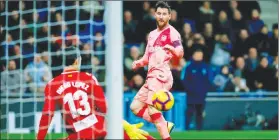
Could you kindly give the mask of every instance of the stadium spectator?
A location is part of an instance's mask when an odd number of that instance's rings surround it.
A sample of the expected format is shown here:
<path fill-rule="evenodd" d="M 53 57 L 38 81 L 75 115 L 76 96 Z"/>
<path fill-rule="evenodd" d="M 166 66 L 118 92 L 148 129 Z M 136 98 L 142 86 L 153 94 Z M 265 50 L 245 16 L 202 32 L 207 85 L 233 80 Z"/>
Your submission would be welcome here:
<path fill-rule="evenodd" d="M 260 13 L 261 13 L 261 9 L 258 1 L 238 1 L 239 5 L 238 4 L 238 8 L 241 12 L 245 20 L 250 20 L 252 19 L 251 14 L 254 9 L 255 9 Z"/>
<path fill-rule="evenodd" d="M 44 38 L 46 39 L 43 41 L 38 42 L 38 46 L 40 46 L 38 49 L 39 54 L 40 53 L 46 51 L 48 51 L 48 39 L 47 41 L 46 37 L 48 37 L 48 29 L 49 31 L 47 23 L 43 23 L 45 24 L 40 28 L 38 29 L 38 33 L 37 38 L 42 39 L 40 38 Z"/>
<path fill-rule="evenodd" d="M 98 58 L 99 57 L 94 56 L 90 59 L 93 59 L 91 60 L 92 66 L 92 72 L 96 77 L 99 81 L 100 82 L 104 82 L 105 80 L 105 69 L 103 68 L 101 68 L 100 61 Z"/>
<path fill-rule="evenodd" d="M 5 71 L 1 72 L 1 91 L 2 95 L 6 93 L 7 95 L 11 96 L 16 95 L 20 95 L 21 92 L 22 94 L 23 88 L 21 85 L 22 75 L 20 71 L 20 70 L 17 69 L 16 64 L 14 60 L 10 60 L 8 64 L 8 68 Z"/>
<path fill-rule="evenodd" d="M 124 57 L 124 72 L 126 75 L 128 79 L 132 79 L 133 76 L 137 74 L 141 74 L 139 75 L 144 76 L 144 74 L 146 74 L 145 70 L 143 69 L 145 68 L 139 68 L 138 70 L 134 71 L 132 69 L 132 64 L 134 61 L 139 59 L 140 58 L 140 54 L 139 49 L 137 46 L 133 46 L 130 48 L 130 52 L 129 57 L 128 55 L 125 59 Z"/>
<path fill-rule="evenodd" d="M 204 24 L 204 29 L 202 34 L 205 40 L 205 44 L 208 46 L 209 55 L 209 57 L 210 59 L 213 53 L 215 43 L 214 36 L 213 26 L 212 23 L 208 22 Z"/>
<path fill-rule="evenodd" d="M 27 40 L 27 43 L 23 44 L 22 53 L 23 56 L 25 56 L 25 58 L 28 63 L 33 61 L 34 59 L 34 55 L 37 51 L 37 46 L 35 46 L 34 41 L 35 40 L 33 36 L 29 36 Z"/>
<path fill-rule="evenodd" d="M 34 57 L 34 61 L 28 64 L 24 70 L 24 74 L 25 84 L 26 82 L 29 88 L 29 91 L 35 94 L 42 94 L 44 91 L 45 86 L 52 78 L 50 67 L 45 64 L 42 60 L 40 54 L 36 54 Z"/>
<path fill-rule="evenodd" d="M 255 81 L 255 85 L 257 90 L 261 90 L 270 91 L 270 82 L 274 77 L 275 74 L 273 70 L 268 66 L 269 64 L 268 59 L 266 57 L 262 57 L 260 60 L 260 64 L 255 71 L 255 76 L 256 74 Z"/>
<path fill-rule="evenodd" d="M 92 18 L 99 20 L 102 18 L 103 14 L 104 11 L 100 8 L 98 8 L 102 6 L 102 1 L 83 1 L 82 4 L 82 6 L 88 6 L 88 7 L 81 10 L 82 13 L 80 14 L 82 17 L 81 16 L 82 20 L 88 20 L 88 17 L 90 17 L 90 14 L 93 8 L 94 12 L 93 10 L 94 17 Z"/>
<path fill-rule="evenodd" d="M 186 129 L 189 130 L 190 123 L 192 119 L 191 119 L 195 111 L 196 115 L 196 129 L 201 131 L 203 123 L 203 118 L 202 114 L 205 107 L 205 101 L 206 95 L 210 88 L 211 84 L 210 85 L 209 72 L 209 68 L 207 64 L 203 61 L 203 51 L 201 50 L 197 50 L 193 53 L 192 58 L 193 59 L 189 61 L 183 69 L 181 74 L 181 78 L 185 92 L 187 93 L 187 98 L 186 125 Z M 199 85 L 203 85 L 202 89 Z"/>
<path fill-rule="evenodd" d="M 253 47 L 249 49 L 248 58 L 245 60 L 247 72 L 246 75 L 247 84 L 251 91 L 255 90 L 256 89 L 255 84 L 255 77 L 258 75 L 255 75 L 255 71 L 259 64 L 259 58 L 256 48 L 253 48 Z"/>
<path fill-rule="evenodd" d="M 123 88 L 124 94 L 126 92 L 130 92 L 131 91 L 128 79 L 127 78 L 124 74 L 123 77 L 123 84 L 124 84 Z"/>
<path fill-rule="evenodd" d="M 248 50 L 252 43 L 251 42 L 251 38 L 250 38 L 247 30 L 245 29 L 241 29 L 236 39 L 236 41 L 233 45 L 233 49 L 232 56 L 235 58 L 239 57 L 243 57 L 244 55 L 248 53 Z"/>
<path fill-rule="evenodd" d="M 9 21 L 8 22 L 10 27 L 19 25 L 19 12 L 17 10 L 13 10 L 15 11 L 12 11 L 12 15 L 13 16 L 9 17 Z"/>
<path fill-rule="evenodd" d="M 144 78 L 139 74 L 137 74 L 133 76 L 129 84 L 132 92 L 137 93 L 143 85 L 145 81 L 144 82 Z"/>
<path fill-rule="evenodd" d="M 91 63 L 92 45 L 91 47 L 90 43 L 87 43 L 83 45 L 81 53 L 82 62 L 81 63 L 81 71 L 83 72 L 87 72 L 91 73 L 92 72 Z"/>
<path fill-rule="evenodd" d="M 257 33 L 261 31 L 261 29 L 264 25 L 263 19 L 262 21 L 260 18 L 260 14 L 258 10 L 257 9 L 253 9 L 251 13 L 251 21 L 249 21 L 249 31 L 252 33 Z"/>
<path fill-rule="evenodd" d="M 266 25 L 265 25 L 261 27 L 260 32 L 257 33 L 251 36 L 252 38 L 252 46 L 255 46 L 257 49 L 259 54 L 262 55 L 267 55 L 270 51 L 271 48 L 269 42 L 268 33 L 268 29 Z"/>
<path fill-rule="evenodd" d="M 144 1 L 143 4 L 143 19 L 147 16 L 149 15 L 149 11 L 151 7 L 150 2 L 148 1 Z"/>
<path fill-rule="evenodd" d="M 247 82 L 246 77 L 248 73 L 248 72 L 245 68 L 245 62 L 243 57 L 238 57 L 236 60 L 236 69 L 234 71 L 234 77 L 235 77 L 234 81 L 236 86 L 235 88 L 235 92 L 244 92 L 242 91 L 248 92 L 249 90 L 248 85 L 247 87 Z"/>
<path fill-rule="evenodd" d="M 213 22 L 214 20 L 215 13 L 213 9 L 212 10 L 210 1 L 204 1 L 202 6 L 200 7 L 199 8 L 199 17 L 198 22 L 199 20 L 198 27 L 198 31 L 202 31 L 199 29 L 202 29 L 203 25 L 207 22 Z"/>
<path fill-rule="evenodd" d="M 195 33 L 193 37 L 193 44 L 191 48 L 190 47 L 189 52 L 191 57 L 194 51 L 195 53 L 195 50 L 199 49 L 203 51 L 203 59 L 205 62 L 209 62 L 210 57 L 209 50 L 208 46 L 206 46 L 204 38 L 200 33 Z"/>
<path fill-rule="evenodd" d="M 272 65 L 271 66 L 271 67 L 273 71 L 273 78 L 271 79 L 270 86 L 270 90 L 273 91 L 278 91 L 278 79 L 279 73 L 278 69 L 279 65 L 279 59 L 277 55 L 274 60 Z"/>
<path fill-rule="evenodd" d="M 229 66 L 227 65 L 223 65 L 221 69 L 221 73 L 215 76 L 213 80 L 214 87 L 215 87 L 217 92 L 230 92 L 234 91 L 234 89 L 233 76 L 230 72 L 229 70 Z"/>
<path fill-rule="evenodd" d="M 172 8 L 171 13 L 170 26 L 171 24 L 174 28 L 175 26 L 175 30 L 176 28 L 179 32 L 181 30 L 183 25 L 181 20 L 177 18 L 177 11 L 173 9 Z"/>
<path fill-rule="evenodd" d="M 237 77 L 242 77 L 243 79 L 244 75 L 245 67 L 245 62 L 243 57 L 238 57 L 236 60 L 236 69 L 234 71 L 234 76 Z"/>
<path fill-rule="evenodd" d="M 192 38 L 194 34 L 193 33 L 191 27 L 189 23 L 185 23 L 183 26 L 183 29 L 181 34 L 183 46 L 184 52 L 185 53 L 184 57 L 187 61 L 188 60 L 192 57 L 191 56 L 190 54 L 191 54 L 189 50 L 190 50 L 193 44 L 193 40 Z"/>
<path fill-rule="evenodd" d="M 182 58 L 179 60 L 179 64 L 178 65 L 174 65 L 170 64 L 171 71 L 173 76 L 173 82 L 176 84 L 173 84 L 171 91 L 182 91 L 184 90 L 183 87 L 180 77 L 181 77 L 181 71 L 184 66 L 185 66 L 186 62 L 184 58 Z"/>
<path fill-rule="evenodd" d="M 45 51 L 41 53 L 41 58 L 44 63 L 49 66 L 51 65 L 51 60 L 50 62 L 49 57 L 50 55 L 48 51 Z"/>
<path fill-rule="evenodd" d="M 136 33 L 137 23 L 134 19 L 133 21 L 133 16 L 131 11 L 127 10 L 124 13 L 124 23 L 123 30 L 125 38 L 126 43 L 132 43 L 136 41 L 136 37 L 135 39 Z"/>
<path fill-rule="evenodd" d="M 137 36 L 136 42 L 141 42 L 145 40 L 146 34 L 147 33 L 148 33 L 154 29 L 155 27 L 156 29 L 156 22 L 154 14 L 155 16 L 155 7 L 154 9 L 153 7 L 149 9 L 149 13 L 145 16 L 144 15 L 143 20 L 140 20 L 138 25 L 137 23 L 136 34 L 136 38 Z"/>
<path fill-rule="evenodd" d="M 233 11 L 233 13 L 232 26 L 231 24 L 234 34 L 236 34 L 242 29 L 248 29 L 248 26 L 245 20 L 244 20 L 240 11 L 236 9 L 236 10 Z"/>
<path fill-rule="evenodd" d="M 232 47 L 231 43 L 227 35 L 225 34 L 222 35 L 216 36 L 216 43 L 214 49 L 213 54 L 211 58 L 211 64 L 214 66 L 220 67 L 224 65 L 228 65 L 230 62 L 230 58 L 231 54 L 230 54 Z"/>
<path fill-rule="evenodd" d="M 278 54 L 277 51 L 278 53 L 278 24 L 273 24 L 272 31 L 273 29 L 272 33 L 273 32 L 272 36 L 269 41 L 270 46 L 270 50 L 269 54 L 274 57 L 275 56 L 279 55 Z"/>
<path fill-rule="evenodd" d="M 95 39 L 93 49 L 95 52 L 95 56 L 99 59 L 100 63 L 100 65 L 104 65 L 105 63 L 105 52 L 104 54 L 105 49 L 105 45 L 103 40 L 104 38 L 103 39 L 103 34 L 101 32 L 97 32 L 95 35 Z"/>
<path fill-rule="evenodd" d="M 249 72 L 254 72 L 256 68 L 257 68 L 259 63 L 258 54 L 256 48 L 250 48 L 249 50 L 248 57 L 248 59 L 247 57 L 245 64 L 246 62 L 246 67 Z"/>
<path fill-rule="evenodd" d="M 11 35 L 9 34 L 8 33 L 7 38 L 3 43 L 2 41 L 1 47 L 3 47 L 4 55 L 2 56 L 9 56 L 13 55 L 13 51 L 12 50 L 15 44 L 13 43 L 13 39 Z"/>
<path fill-rule="evenodd" d="M 229 38 L 230 40 L 234 40 L 233 32 L 231 22 L 228 18 L 227 15 L 227 13 L 223 10 L 219 12 L 218 18 L 219 19 L 215 20 L 214 25 L 214 30 L 216 33 L 217 34 L 226 34 Z"/>
<path fill-rule="evenodd" d="M 234 13 L 237 9 L 238 11 L 238 1 L 234 0 L 230 0 L 232 1 L 229 1 L 229 6 L 227 10 L 226 11 L 228 15 L 229 20 L 230 19 L 233 19 L 234 15 Z"/>

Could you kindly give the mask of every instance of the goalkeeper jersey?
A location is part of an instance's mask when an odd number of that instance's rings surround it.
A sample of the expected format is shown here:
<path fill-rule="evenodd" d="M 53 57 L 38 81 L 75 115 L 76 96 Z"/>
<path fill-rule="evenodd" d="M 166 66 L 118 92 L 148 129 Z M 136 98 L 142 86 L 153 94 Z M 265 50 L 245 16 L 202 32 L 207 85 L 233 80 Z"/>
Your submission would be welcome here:
<path fill-rule="evenodd" d="M 84 130 L 88 128 L 92 128 L 97 125 L 101 130 L 104 121 L 104 117 L 103 117 L 106 112 L 106 103 L 104 94 L 102 89 L 98 82 L 94 76 L 88 73 L 76 71 L 65 71 L 60 75 L 55 78 L 48 83 L 45 89 L 45 102 L 43 110 L 43 114 L 40 124 L 40 130 L 45 124 L 48 129 L 48 124 L 50 124 L 50 121 L 44 120 L 43 115 L 51 116 L 52 116 L 56 105 L 59 107 L 62 112 L 63 118 L 65 120 L 66 128 L 69 132 L 77 133 Z M 41 132 L 45 129 L 39 131 L 39 136 Z M 51 120 L 49 117 L 46 118 Z"/>

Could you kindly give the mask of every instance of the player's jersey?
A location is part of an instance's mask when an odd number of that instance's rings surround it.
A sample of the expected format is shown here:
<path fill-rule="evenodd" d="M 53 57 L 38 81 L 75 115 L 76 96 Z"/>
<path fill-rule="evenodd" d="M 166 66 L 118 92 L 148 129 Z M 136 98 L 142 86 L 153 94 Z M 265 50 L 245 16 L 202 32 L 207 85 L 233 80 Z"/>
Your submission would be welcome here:
<path fill-rule="evenodd" d="M 173 57 L 173 54 L 164 48 L 164 46 L 168 44 L 174 47 L 180 47 L 180 51 L 184 52 L 183 51 L 183 47 L 181 45 L 181 39 L 180 35 L 176 29 L 173 26 L 169 25 L 167 27 L 161 31 L 160 31 L 157 29 L 151 31 L 148 37 L 148 41 L 143 59 L 148 59 L 148 69 L 149 73 L 155 69 L 157 70 L 166 71 L 170 71 L 169 62 Z"/>
<path fill-rule="evenodd" d="M 76 71 L 66 71 L 48 83 L 45 90 L 46 102 L 49 102 L 47 107 L 42 111 L 55 111 L 55 104 L 61 108 L 62 114 L 65 121 L 67 130 L 71 130 L 73 132 L 78 132 L 83 130 L 87 128 L 90 128 L 99 121 L 96 116 L 95 107 L 96 109 L 95 101 L 98 95 L 94 94 L 94 88 L 98 87 L 98 82 L 94 76 L 88 73 Z M 102 92 L 98 94 L 103 94 Z"/>

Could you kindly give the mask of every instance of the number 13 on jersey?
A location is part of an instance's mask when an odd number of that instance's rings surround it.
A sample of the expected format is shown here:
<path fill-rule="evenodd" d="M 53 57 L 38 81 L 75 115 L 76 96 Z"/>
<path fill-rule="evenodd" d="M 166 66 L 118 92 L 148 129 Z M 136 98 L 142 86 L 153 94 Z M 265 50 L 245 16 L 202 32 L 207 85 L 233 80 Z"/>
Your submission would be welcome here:
<path fill-rule="evenodd" d="M 69 108 L 73 118 L 74 119 L 80 115 L 85 115 L 83 116 L 89 115 L 89 114 L 91 111 L 90 105 L 88 101 L 88 98 L 87 93 L 81 90 L 77 90 L 77 91 L 73 93 L 75 94 L 69 93 L 68 93 L 64 96 L 63 101 L 64 104 L 68 103 Z M 81 107 L 77 108 L 76 107 L 74 102 L 75 100 L 79 101 L 79 104 Z M 83 107 L 84 108 L 80 108 L 82 107 Z"/>

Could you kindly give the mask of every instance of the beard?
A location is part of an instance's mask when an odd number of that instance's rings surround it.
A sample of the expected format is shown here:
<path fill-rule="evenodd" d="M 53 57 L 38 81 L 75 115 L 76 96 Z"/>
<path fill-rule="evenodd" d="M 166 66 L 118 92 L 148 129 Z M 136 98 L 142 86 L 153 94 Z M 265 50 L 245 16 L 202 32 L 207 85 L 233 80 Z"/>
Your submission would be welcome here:
<path fill-rule="evenodd" d="M 169 22 L 165 21 L 161 22 L 158 20 L 156 20 L 157 27 L 160 29 L 164 28 L 167 24 Z"/>

